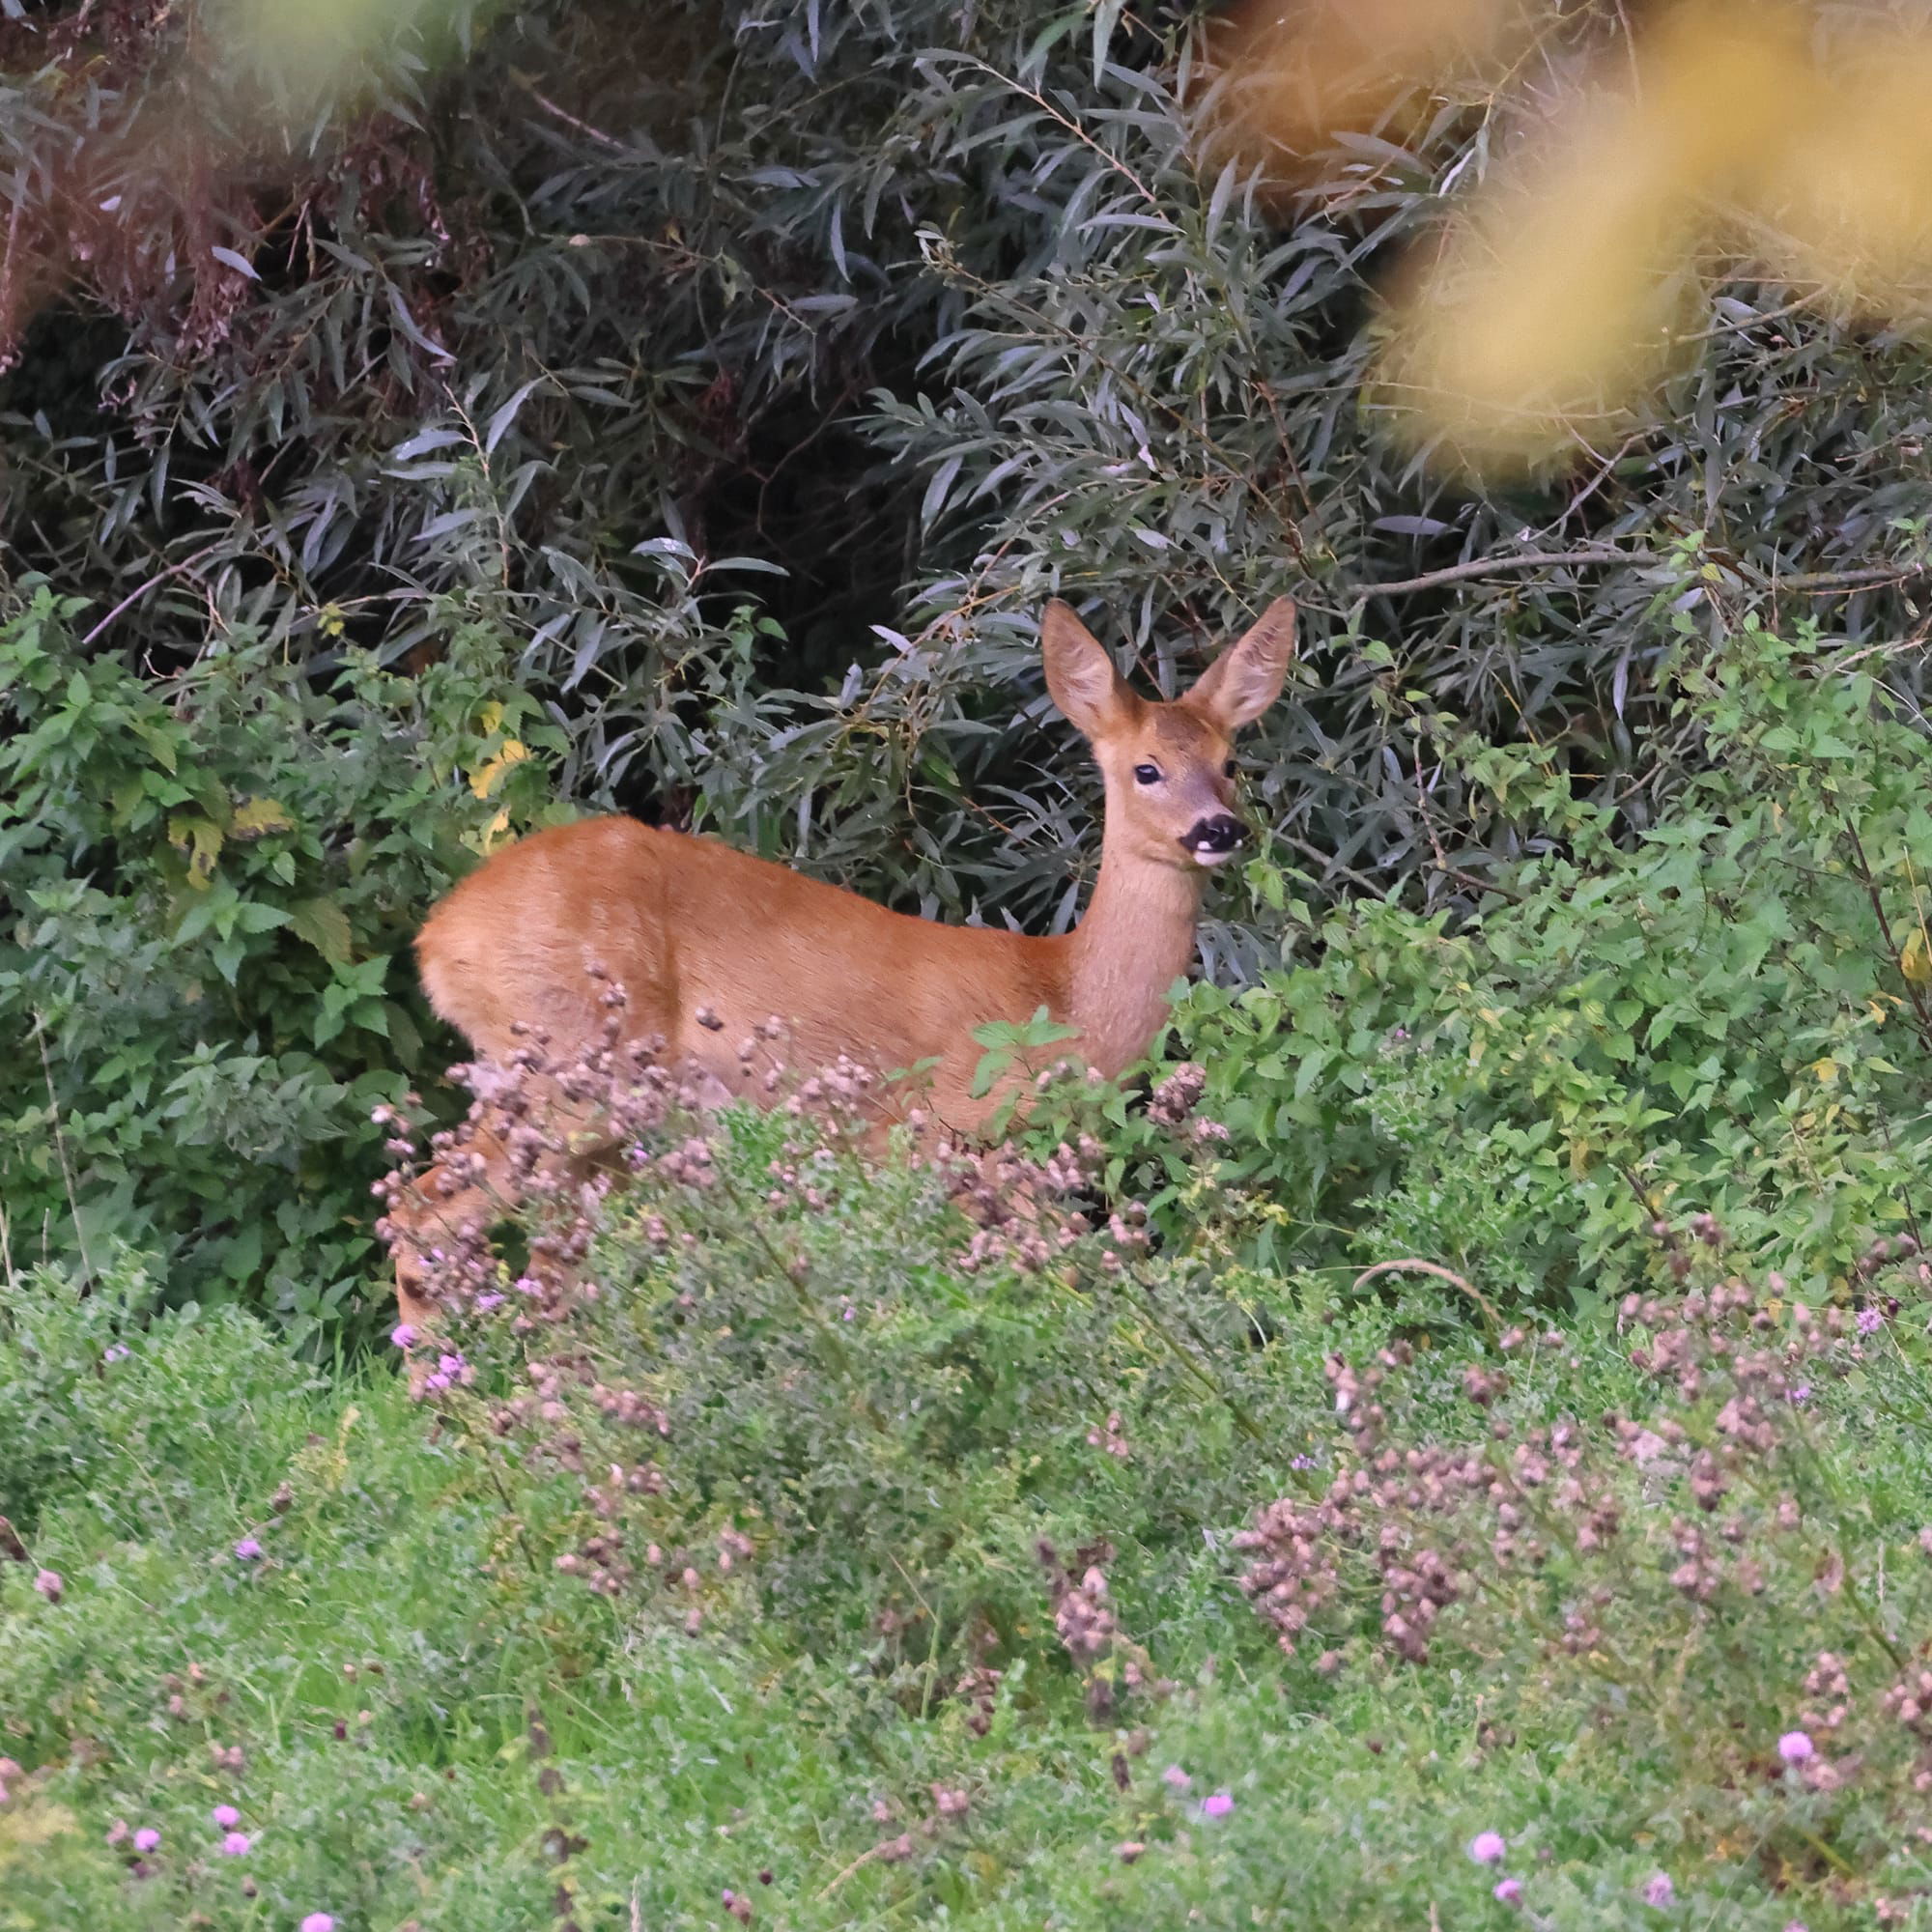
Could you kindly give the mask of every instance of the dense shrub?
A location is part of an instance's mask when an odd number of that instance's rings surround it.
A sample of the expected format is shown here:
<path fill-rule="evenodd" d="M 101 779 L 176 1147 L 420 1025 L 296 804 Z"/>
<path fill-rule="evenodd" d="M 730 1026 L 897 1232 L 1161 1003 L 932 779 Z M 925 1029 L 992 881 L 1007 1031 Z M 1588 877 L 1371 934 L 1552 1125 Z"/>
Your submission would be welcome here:
<path fill-rule="evenodd" d="M 99 1258 L 125 1240 L 165 1260 L 171 1293 L 213 1300 L 241 1295 L 277 1310 L 300 1334 L 352 1309 L 374 1259 L 367 1187 L 379 1170 L 368 1108 L 428 1065 L 407 941 L 424 905 L 493 837 L 528 826 L 544 805 L 556 733 L 503 677 L 504 646 L 489 630 L 449 612 L 445 655 L 413 680 L 352 657 L 334 690 L 320 689 L 275 646 L 238 631 L 167 680 L 146 678 L 73 639 L 74 606 L 39 584 L 0 643 L 0 1204 L 18 1261 L 43 1252 Z"/>
<path fill-rule="evenodd" d="M 1752 631 L 1676 660 L 1674 714 L 1708 762 L 1639 837 L 1620 844 L 1610 811 L 1575 798 L 1566 774 L 1540 752 L 1481 746 L 1445 718 L 1431 722 L 1454 750 L 1442 772 L 1477 818 L 1512 814 L 1537 828 L 1534 856 L 1499 873 L 1478 915 L 1462 923 L 1392 901 L 1319 915 L 1270 858 L 1250 867 L 1258 891 L 1282 906 L 1301 962 L 1238 990 L 1196 985 L 1176 1009 L 1176 1048 L 1202 1066 L 1200 1108 L 1233 1134 L 1224 1175 L 1246 1195 L 1239 1233 L 1203 1225 L 1168 1131 L 1117 1097 L 1046 1106 L 1044 1133 L 1081 1122 L 1110 1138 L 1112 1182 L 1152 1188 L 1157 1225 L 1208 1259 L 1231 1251 L 1274 1269 L 1353 1270 L 1414 1253 L 1470 1273 L 1505 1308 L 1526 1300 L 1600 1314 L 1630 1287 L 1669 1283 L 1673 1256 L 1649 1224 L 1710 1211 L 1757 1265 L 1781 1269 L 1807 1297 L 1839 1295 L 1873 1236 L 1920 1229 L 1918 1203 L 1927 1156 L 1924 1094 L 1932 1065 L 1931 750 L 1918 719 L 1865 666 L 1839 668 L 1813 638 L 1788 643 Z"/>
<path fill-rule="evenodd" d="M 63 1019 L 49 1094 L 33 1045 L 0 1076 L 33 1184 L 8 1206 L 27 1250 L 76 1251 L 71 1215 L 184 1249 L 171 1293 L 226 1281 L 305 1321 L 340 1305 L 357 1265 L 367 1139 L 346 1130 L 378 1081 L 417 1071 L 401 940 L 497 813 L 460 789 L 510 737 L 540 753 L 509 781 L 510 830 L 532 821 L 540 794 L 695 825 L 917 910 L 1055 926 L 1073 917 L 1094 862 L 1093 776 L 1041 696 L 1034 624 L 1050 590 L 1082 598 L 1152 686 L 1170 687 L 1277 590 L 1302 599 L 1304 681 L 1244 762 L 1274 858 L 1216 893 L 1202 936 L 1218 985 L 1308 958 L 1305 928 L 1350 895 L 1465 915 L 1581 801 L 1617 840 L 1653 826 L 1716 741 L 1676 700 L 1674 625 L 1715 643 L 1760 616 L 1828 659 L 1845 644 L 1909 706 L 1922 686 L 1921 653 L 1872 649 L 1910 629 L 1923 533 L 1922 353 L 1750 283 L 1727 285 L 1656 423 L 1581 467 L 1486 494 L 1436 480 L 1389 441 L 1358 393 L 1378 284 L 1508 137 L 1520 102 L 1458 84 L 1381 130 L 1348 130 L 1280 180 L 1251 173 L 1215 139 L 1209 36 L 1194 14 L 987 7 L 657 9 L 642 38 L 627 5 L 317 10 L 359 58 L 302 64 L 259 8 L 202 32 L 202 7 L 102 0 L 0 19 L 0 128 L 19 187 L 0 294 L 5 609 L 18 621 L 41 582 L 72 626 L 34 691 L 10 671 L 11 727 L 53 730 L 71 700 L 204 724 L 218 687 L 233 717 L 213 765 L 234 807 L 290 801 L 286 766 L 327 753 L 295 838 L 156 793 L 138 838 L 113 820 L 129 755 L 80 772 L 43 752 L 7 773 L 33 820 L 75 828 L 0 874 L 13 945 L 40 955 L 3 997 L 9 1036 L 56 1009 L 113 1016 L 95 1053 Z M 1384 1092 L 1384 1125 L 1360 1144 L 1357 1050 L 1315 1067 L 1315 1012 L 1253 1155 L 1276 1180 L 1275 1122 L 1319 1133 L 1343 1191 L 1283 1189 L 1286 1211 L 1319 1221 L 1385 1179 L 1389 1141 L 1457 1103 Z M 1607 5 L 1548 10 L 1526 73 L 1634 30 Z M 1208 996 L 1191 1018 L 1204 1057 L 1274 1064 L 1267 1007 L 1224 1023 Z M 280 1215 L 204 1213 L 240 1151 L 295 1187 Z M 156 888 L 196 895 L 165 927 L 209 965 L 155 974 Z M 1458 944 L 1386 914 L 1362 943 L 1421 960 Z M 72 1178 L 57 1183 L 50 1107 L 73 1109 Z M 1392 1008 L 1412 984 L 1361 956 Z M 1558 1153 L 1609 1145 L 1586 1122 Z M 1511 888 L 1561 898 L 1553 872 Z"/>
<path fill-rule="evenodd" d="M 216 619 L 248 624 L 326 680 L 341 631 L 392 662 L 424 645 L 450 592 L 516 645 L 516 681 L 555 707 L 565 793 L 702 823 L 905 904 L 1056 921 L 1070 916 L 1092 782 L 1067 733 L 1044 731 L 1031 628 L 1048 590 L 1086 600 L 1155 680 L 1169 685 L 1281 589 L 1304 597 L 1309 684 L 1254 759 L 1259 805 L 1330 895 L 1366 877 L 1456 896 L 1515 845 L 1508 820 L 1475 823 L 1415 781 L 1436 757 L 1384 696 L 1415 690 L 1487 740 L 1545 744 L 1589 795 L 1647 823 L 1655 795 L 1632 781 L 1682 750 L 1662 716 L 1655 594 L 1683 537 L 1701 538 L 1711 569 L 1686 595 L 1713 633 L 1766 602 L 1785 628 L 1818 607 L 1855 642 L 1906 634 L 1926 502 L 1922 354 L 1746 282 L 1723 289 L 1660 420 L 1581 465 L 1485 496 L 1428 479 L 1359 401 L 1377 287 L 1510 136 L 1518 105 L 1459 84 L 1395 128 L 1348 129 L 1285 184 L 1252 177 L 1211 138 L 1207 31 L 1194 13 L 905 1 L 795 16 L 789 6 L 633 8 L 623 3 L 401 9 L 362 88 L 267 119 L 242 113 L 258 50 L 234 31 L 196 31 L 200 9 L 109 0 L 0 23 L 0 128 L 18 158 L 17 271 L 0 293 L 21 358 L 0 397 L 10 446 L 10 534 L 21 561 L 115 618 L 104 639 L 135 664 L 177 665 Z M 1523 73 L 1539 83 L 1630 25 L 1610 3 L 1547 9 Z M 1218 909 L 1213 956 L 1251 969 L 1276 951 L 1269 907 L 1240 896 Z M 663 568 L 697 558 L 696 610 L 667 622 Z M 176 167 L 158 118 L 186 114 L 192 164 Z M 733 626 L 731 608 L 755 592 L 778 628 Z M 327 10 L 349 36 L 382 12 Z"/>

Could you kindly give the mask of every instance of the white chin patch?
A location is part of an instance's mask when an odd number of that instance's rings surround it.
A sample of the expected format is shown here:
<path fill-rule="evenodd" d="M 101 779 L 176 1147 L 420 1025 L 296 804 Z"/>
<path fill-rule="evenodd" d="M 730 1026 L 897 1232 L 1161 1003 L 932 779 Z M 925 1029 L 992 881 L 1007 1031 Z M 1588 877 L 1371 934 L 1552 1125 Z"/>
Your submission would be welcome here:
<path fill-rule="evenodd" d="M 1192 848 L 1192 856 L 1197 866 L 1209 869 L 1218 867 L 1236 855 L 1234 851 L 1216 851 L 1207 847 Z"/>

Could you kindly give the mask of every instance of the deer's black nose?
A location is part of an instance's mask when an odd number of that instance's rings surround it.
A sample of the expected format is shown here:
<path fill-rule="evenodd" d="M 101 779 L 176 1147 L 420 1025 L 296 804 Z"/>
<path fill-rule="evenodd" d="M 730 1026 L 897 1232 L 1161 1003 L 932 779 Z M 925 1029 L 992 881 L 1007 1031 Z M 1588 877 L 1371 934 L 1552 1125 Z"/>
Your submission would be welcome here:
<path fill-rule="evenodd" d="M 1192 854 L 1225 855 L 1239 846 L 1247 838 L 1247 828 L 1239 819 L 1228 814 L 1220 814 L 1198 821 L 1179 841 Z"/>

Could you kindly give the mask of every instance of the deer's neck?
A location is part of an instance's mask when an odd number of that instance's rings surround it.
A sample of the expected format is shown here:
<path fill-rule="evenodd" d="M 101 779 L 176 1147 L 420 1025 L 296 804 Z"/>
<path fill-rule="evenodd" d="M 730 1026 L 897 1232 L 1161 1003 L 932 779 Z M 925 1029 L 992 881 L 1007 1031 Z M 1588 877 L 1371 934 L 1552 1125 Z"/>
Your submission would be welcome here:
<path fill-rule="evenodd" d="M 1078 1051 L 1087 1064 L 1110 1077 L 1142 1056 L 1166 1016 L 1168 990 L 1192 964 L 1203 882 L 1202 874 L 1131 855 L 1112 834 L 1103 838 L 1100 873 L 1084 919 L 1069 938 L 1068 1022 L 1081 1030 Z"/>

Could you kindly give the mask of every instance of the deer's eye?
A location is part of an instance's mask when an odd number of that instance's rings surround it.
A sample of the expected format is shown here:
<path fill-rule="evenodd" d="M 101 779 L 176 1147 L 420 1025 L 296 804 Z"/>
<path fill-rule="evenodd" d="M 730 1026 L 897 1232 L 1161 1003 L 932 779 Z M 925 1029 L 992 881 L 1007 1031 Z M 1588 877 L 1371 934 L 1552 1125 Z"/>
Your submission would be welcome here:
<path fill-rule="evenodd" d="M 1162 773 L 1157 765 L 1143 762 L 1135 766 L 1133 774 L 1138 783 L 1145 785 L 1150 785 L 1159 782 L 1162 777 Z"/>
<path fill-rule="evenodd" d="M 1224 776 L 1231 781 L 1236 776 L 1237 768 L 1237 761 L 1232 757 L 1227 760 L 1224 769 Z"/>

